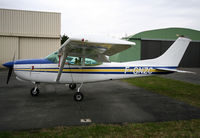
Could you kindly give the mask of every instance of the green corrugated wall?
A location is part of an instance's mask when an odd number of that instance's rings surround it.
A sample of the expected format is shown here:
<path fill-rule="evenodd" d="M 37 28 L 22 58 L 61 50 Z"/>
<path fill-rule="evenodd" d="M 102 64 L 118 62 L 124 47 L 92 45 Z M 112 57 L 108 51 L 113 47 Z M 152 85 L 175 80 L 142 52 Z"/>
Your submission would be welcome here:
<path fill-rule="evenodd" d="M 130 61 L 139 60 L 141 56 L 140 53 L 141 55 L 141 41 L 139 40 L 136 40 L 132 41 L 136 43 L 137 44 L 133 46 L 126 50 L 116 54 L 110 57 L 110 60 L 113 62 L 123 62 Z"/>
<path fill-rule="evenodd" d="M 131 61 L 140 60 L 141 58 L 141 39 L 156 40 L 176 40 L 178 37 L 178 35 L 183 35 L 193 40 L 194 41 L 200 41 L 200 31 L 195 30 L 191 29 L 183 28 L 163 28 L 165 29 L 161 29 L 146 31 L 130 36 L 126 38 L 128 40 L 136 43 L 136 45 L 126 50 L 114 55 L 110 57 L 110 60 L 114 62 L 120 62 Z"/>

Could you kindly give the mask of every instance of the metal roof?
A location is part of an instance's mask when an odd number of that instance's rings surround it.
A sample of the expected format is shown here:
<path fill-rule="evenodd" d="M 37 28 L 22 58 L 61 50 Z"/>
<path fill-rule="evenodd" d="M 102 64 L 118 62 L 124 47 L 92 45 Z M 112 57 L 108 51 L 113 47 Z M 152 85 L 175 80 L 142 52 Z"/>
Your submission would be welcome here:
<path fill-rule="evenodd" d="M 128 37 L 128 40 L 159 40 L 170 41 L 174 41 L 178 36 L 182 35 L 193 40 L 193 41 L 200 42 L 200 31 L 186 28 L 163 28 L 165 29 L 160 29 L 152 30 L 141 32 L 139 33 Z"/>

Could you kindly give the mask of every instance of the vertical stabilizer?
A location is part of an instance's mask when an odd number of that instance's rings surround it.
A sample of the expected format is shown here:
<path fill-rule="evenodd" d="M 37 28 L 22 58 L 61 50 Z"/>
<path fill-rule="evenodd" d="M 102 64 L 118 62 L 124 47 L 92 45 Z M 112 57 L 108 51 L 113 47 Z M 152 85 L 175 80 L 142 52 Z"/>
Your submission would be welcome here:
<path fill-rule="evenodd" d="M 154 60 L 160 65 L 169 66 L 176 66 L 176 68 L 179 64 L 189 44 L 191 40 L 187 38 L 181 37 L 179 37 L 169 48 L 164 54 Z"/>

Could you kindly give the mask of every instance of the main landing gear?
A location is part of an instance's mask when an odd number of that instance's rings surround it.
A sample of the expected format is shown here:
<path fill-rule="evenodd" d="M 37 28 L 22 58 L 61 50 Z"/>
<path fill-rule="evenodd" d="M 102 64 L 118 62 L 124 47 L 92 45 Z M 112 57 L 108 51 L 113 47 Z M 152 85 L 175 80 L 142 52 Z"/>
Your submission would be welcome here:
<path fill-rule="evenodd" d="M 84 97 L 82 93 L 81 94 L 80 90 L 83 85 L 83 83 L 81 83 L 81 84 L 78 88 L 76 93 L 74 95 L 74 100 L 77 101 L 82 101 Z M 75 83 L 71 83 L 70 85 L 69 83 L 69 88 L 73 90 L 76 88 L 76 84 Z"/>
<path fill-rule="evenodd" d="M 80 90 L 83 85 L 83 84 L 82 82 L 80 86 L 79 86 L 77 91 L 74 95 L 74 99 L 75 101 L 79 101 L 79 102 L 83 100 L 84 96 L 83 95 L 80 91 Z"/>
<path fill-rule="evenodd" d="M 75 83 L 71 83 L 70 85 L 69 83 L 69 88 L 73 90 L 76 88 L 76 84 Z"/>

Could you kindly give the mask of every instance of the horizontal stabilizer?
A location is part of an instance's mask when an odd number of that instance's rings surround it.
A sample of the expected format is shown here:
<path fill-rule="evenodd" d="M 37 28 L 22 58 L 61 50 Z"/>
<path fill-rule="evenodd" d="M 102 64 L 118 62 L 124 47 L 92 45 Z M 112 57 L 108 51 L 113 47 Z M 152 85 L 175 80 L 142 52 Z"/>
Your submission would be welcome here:
<path fill-rule="evenodd" d="M 166 71 L 176 72 L 181 73 L 188 73 L 197 74 L 194 72 L 186 71 L 174 69 L 164 68 L 156 68 L 157 70 Z"/>

